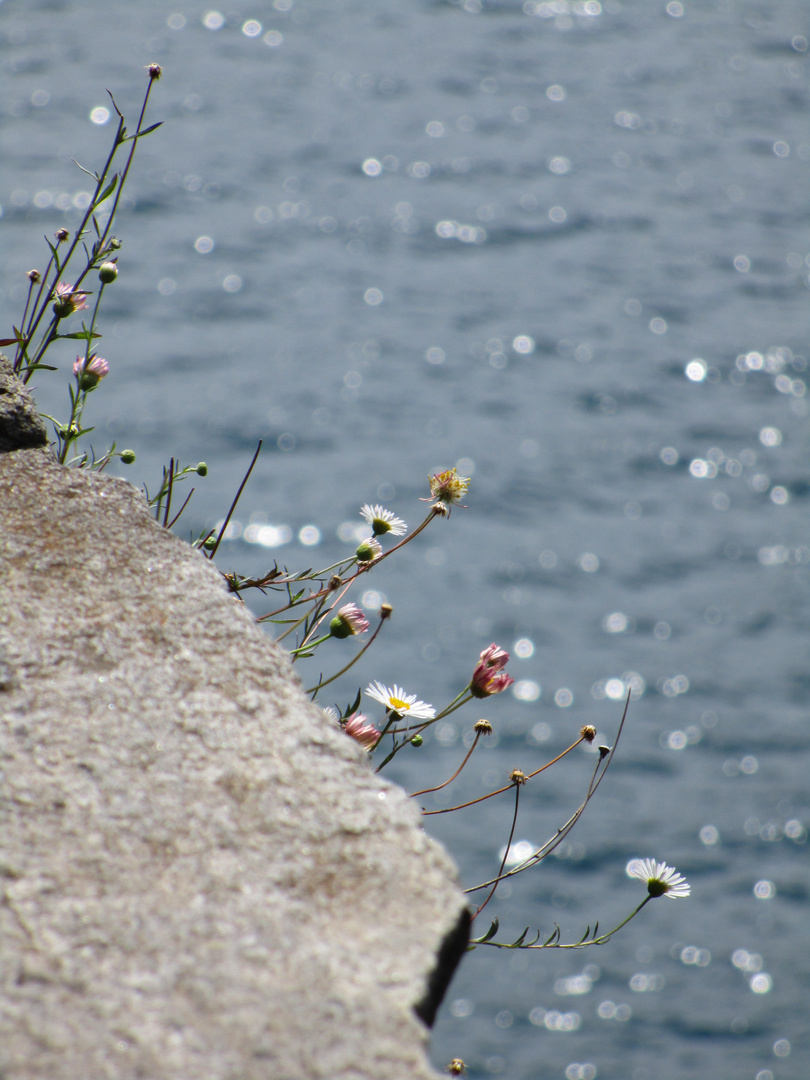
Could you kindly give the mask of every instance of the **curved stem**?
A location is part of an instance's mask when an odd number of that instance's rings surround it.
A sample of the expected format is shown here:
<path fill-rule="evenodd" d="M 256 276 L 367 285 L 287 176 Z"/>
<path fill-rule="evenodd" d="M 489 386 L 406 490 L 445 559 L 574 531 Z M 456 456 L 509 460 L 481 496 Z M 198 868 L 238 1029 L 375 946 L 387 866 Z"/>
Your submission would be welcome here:
<path fill-rule="evenodd" d="M 483 902 L 478 908 L 472 917 L 473 921 L 486 906 L 494 894 L 500 882 L 512 842 L 514 835 L 518 813 L 520 789 L 522 785 L 521 782 L 514 781 L 515 793 L 515 806 L 511 828 L 504 854 L 498 873 L 497 879 L 493 885 L 491 890 Z"/>
<path fill-rule="evenodd" d="M 359 660 L 372 644 L 379 633 L 382 626 L 386 620 L 381 617 L 378 625 L 373 634 L 358 653 L 343 668 L 326 680 L 320 681 L 314 686 L 304 691 L 307 694 L 315 693 L 323 687 L 328 685 L 344 674 Z"/>

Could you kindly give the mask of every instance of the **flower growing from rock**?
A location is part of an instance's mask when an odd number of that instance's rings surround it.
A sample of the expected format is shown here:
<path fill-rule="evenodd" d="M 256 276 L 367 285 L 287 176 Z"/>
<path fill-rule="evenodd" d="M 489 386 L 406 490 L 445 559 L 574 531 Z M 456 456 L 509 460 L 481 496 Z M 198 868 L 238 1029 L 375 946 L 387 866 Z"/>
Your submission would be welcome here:
<path fill-rule="evenodd" d="M 407 524 L 401 519 L 397 517 L 390 511 L 380 505 L 365 504 L 360 511 L 361 516 L 372 526 L 374 537 L 390 532 L 394 536 L 404 535 L 407 530 Z"/>
<path fill-rule="evenodd" d="M 87 307 L 86 293 L 80 290 L 74 290 L 73 285 L 65 282 L 57 284 L 53 296 L 54 303 L 53 308 L 54 313 L 61 318 L 67 317 L 75 311 L 82 310 Z"/>
<path fill-rule="evenodd" d="M 109 363 L 104 359 L 93 355 L 88 359 L 77 355 L 73 368 L 73 374 L 77 377 L 80 390 L 89 391 L 95 388 L 101 379 L 109 373 Z"/>
<path fill-rule="evenodd" d="M 515 680 L 501 669 L 509 662 L 509 653 L 493 643 L 488 648 L 481 652 L 479 660 L 470 683 L 470 690 L 474 697 L 483 698 L 499 693 L 508 688 Z"/>
<path fill-rule="evenodd" d="M 422 501 L 433 501 L 433 511 L 449 517 L 453 505 L 461 505 L 460 501 L 466 494 L 471 479 L 459 476 L 455 467 L 429 477 L 429 481 L 431 494 L 430 499 L 423 499 Z"/>
<path fill-rule="evenodd" d="M 345 733 L 356 740 L 369 751 L 373 749 L 379 738 L 380 732 L 372 725 L 367 723 L 367 718 L 362 714 L 358 713 L 354 713 L 348 719 L 343 727 Z"/>
<path fill-rule="evenodd" d="M 384 705 L 387 711 L 403 716 L 409 716 L 419 719 L 433 719 L 435 715 L 435 710 L 433 706 L 417 700 L 417 696 L 408 694 L 395 684 L 392 689 L 379 682 L 373 682 L 366 689 L 366 694 Z"/>
<path fill-rule="evenodd" d="M 628 864 L 626 870 L 628 876 L 640 879 L 646 883 L 648 892 L 651 897 L 657 897 L 665 895 L 676 898 L 689 896 L 691 891 L 689 884 L 674 868 L 668 866 L 663 862 L 658 863 L 653 859 L 635 859 Z"/>
<path fill-rule="evenodd" d="M 330 632 L 331 636 L 341 639 L 354 635 L 364 633 L 369 629 L 369 623 L 362 611 L 355 604 L 351 603 L 340 608 L 337 614 L 330 622 Z"/>

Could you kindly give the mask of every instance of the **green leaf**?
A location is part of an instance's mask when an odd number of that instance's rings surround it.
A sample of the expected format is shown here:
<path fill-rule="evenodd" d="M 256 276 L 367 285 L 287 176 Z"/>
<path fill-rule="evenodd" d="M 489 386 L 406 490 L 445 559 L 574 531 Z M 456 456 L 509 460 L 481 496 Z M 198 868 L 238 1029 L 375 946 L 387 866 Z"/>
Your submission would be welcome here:
<path fill-rule="evenodd" d="M 154 124 L 147 128 L 135 133 L 136 134 L 121 139 L 121 142 L 130 141 L 140 138 L 162 126 L 163 122 L 162 121 Z"/>
<path fill-rule="evenodd" d="M 479 938 L 471 939 L 471 944 L 473 943 L 478 944 L 490 941 L 496 934 L 499 928 L 499 921 L 496 916 L 492 921 L 489 929 Z"/>
<path fill-rule="evenodd" d="M 117 186 L 119 175 L 117 172 L 113 177 L 111 181 L 98 198 L 93 205 L 94 210 L 106 199 L 110 196 Z"/>
<path fill-rule="evenodd" d="M 102 336 L 100 333 L 87 330 L 83 330 L 67 334 L 60 334 L 54 335 L 54 339 L 62 339 L 85 340 L 89 341 Z"/>

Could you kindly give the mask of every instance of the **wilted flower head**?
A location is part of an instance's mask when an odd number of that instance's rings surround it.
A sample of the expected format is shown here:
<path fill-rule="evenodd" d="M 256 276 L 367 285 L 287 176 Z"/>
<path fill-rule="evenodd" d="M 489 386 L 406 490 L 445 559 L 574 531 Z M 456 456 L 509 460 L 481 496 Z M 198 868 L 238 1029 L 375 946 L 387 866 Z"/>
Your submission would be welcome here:
<path fill-rule="evenodd" d="M 162 67 L 156 63 L 151 63 L 146 66 L 149 76 L 151 80 L 159 80 L 162 76 Z"/>
<path fill-rule="evenodd" d="M 356 557 L 359 563 L 368 563 L 373 561 L 382 555 L 382 548 L 378 541 L 373 537 L 369 537 L 360 544 L 356 550 Z"/>
<path fill-rule="evenodd" d="M 372 750 L 378 741 L 380 733 L 373 725 L 367 723 L 367 718 L 362 714 L 358 713 L 354 713 L 348 719 L 343 727 L 344 732 L 353 738 L 368 750 Z"/>
<path fill-rule="evenodd" d="M 109 363 L 104 359 L 93 355 L 87 360 L 81 356 L 77 356 L 73 369 L 73 373 L 79 381 L 79 389 L 87 391 L 94 389 L 98 384 L 109 372 Z"/>
<path fill-rule="evenodd" d="M 460 505 L 460 499 L 466 495 L 471 479 L 460 477 L 454 467 L 429 477 L 429 481 L 431 493 L 430 499 L 423 499 L 422 501 L 433 501 L 433 509 L 438 513 L 449 516 L 453 505 Z"/>
<path fill-rule="evenodd" d="M 361 516 L 372 526 L 374 536 L 382 535 L 390 532 L 394 536 L 402 536 L 407 530 L 407 524 L 401 519 L 397 517 L 390 511 L 380 505 L 365 504 L 360 511 Z"/>
<path fill-rule="evenodd" d="M 640 879 L 646 883 L 648 892 L 651 897 L 657 897 L 665 895 L 676 898 L 689 896 L 691 891 L 690 886 L 680 874 L 673 868 L 668 866 L 663 862 L 658 863 L 653 859 L 636 859 L 627 864 L 626 871 L 628 876 Z"/>
<path fill-rule="evenodd" d="M 501 670 L 509 660 L 509 653 L 493 643 L 488 648 L 481 652 L 479 662 L 474 671 L 470 685 L 470 689 L 474 697 L 483 698 L 500 692 L 506 689 L 514 682 L 513 678 Z"/>
<path fill-rule="evenodd" d="M 419 719 L 432 719 L 435 715 L 435 710 L 433 706 L 417 700 L 416 695 L 409 695 L 401 688 L 396 685 L 389 689 L 379 682 L 373 682 L 366 689 L 366 694 L 384 705 L 387 710 L 396 713 L 401 716 L 409 716 Z"/>
<path fill-rule="evenodd" d="M 71 283 L 58 283 L 52 297 L 54 301 L 53 310 L 60 318 L 66 317 L 75 311 L 82 310 L 87 307 L 86 293 L 80 290 L 74 290 Z"/>
<path fill-rule="evenodd" d="M 340 608 L 337 614 L 330 622 L 330 634 L 334 637 L 341 639 L 354 635 L 364 633 L 369 629 L 369 623 L 361 609 L 352 602 Z"/>

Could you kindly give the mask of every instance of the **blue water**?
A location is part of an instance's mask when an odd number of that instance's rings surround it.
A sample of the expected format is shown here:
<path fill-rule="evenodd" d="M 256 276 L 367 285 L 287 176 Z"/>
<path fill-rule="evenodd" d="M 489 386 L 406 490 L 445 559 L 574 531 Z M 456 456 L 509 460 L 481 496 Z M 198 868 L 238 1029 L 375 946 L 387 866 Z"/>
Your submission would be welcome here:
<path fill-rule="evenodd" d="M 459 764 L 471 723 L 486 715 L 496 731 L 450 792 L 459 802 L 504 784 L 515 766 L 529 773 L 570 743 L 584 722 L 613 742 L 628 681 L 639 688 L 614 765 L 566 848 L 498 893 L 481 918 L 498 915 L 504 939 L 530 925 L 574 941 L 595 920 L 614 926 L 644 895 L 623 869 L 633 856 L 666 859 L 691 881 L 689 900 L 657 900 L 606 947 L 581 953 L 473 952 L 461 967 L 433 1033 L 434 1062 L 463 1057 L 472 1077 L 627 1080 L 804 1080 L 808 1074 L 808 749 L 807 318 L 810 254 L 808 231 L 808 6 L 805 2 L 612 0 L 601 3 L 235 2 L 220 11 L 192 3 L 8 0 L 1 4 L 0 317 L 9 325 L 22 308 L 26 270 L 44 263 L 42 235 L 76 222 L 86 182 L 69 159 L 98 166 L 113 132 L 93 110 L 108 107 L 106 87 L 133 121 L 151 60 L 166 67 L 149 113 L 166 124 L 141 144 L 118 232 L 125 241 L 101 330 L 111 373 L 88 407 L 100 438 L 135 448 L 139 462 L 123 475 L 153 487 L 169 455 L 210 464 L 178 531 L 187 536 L 221 519 L 259 438 L 265 449 L 237 514 L 243 536 L 222 546 L 220 567 L 254 575 L 278 561 L 295 568 L 326 564 L 352 551 L 360 504 L 380 501 L 415 526 L 424 514 L 427 473 L 456 464 L 472 481 L 467 502 L 378 570 L 355 600 L 396 608 L 382 638 L 324 702 L 344 703 L 372 678 L 399 684 L 441 707 L 466 683 L 479 652 L 493 640 L 511 650 L 522 699 L 509 693 L 458 713 L 390 772 L 412 790 L 440 782 Z M 512 796 L 471 811 L 427 819 L 472 885 L 492 875 L 509 832 Z M 576 806 L 595 760 L 580 750 L 523 789 L 516 839 L 541 844 Z M 64 412 L 66 378 L 41 374 L 36 392 L 44 412 Z M 356 646 L 333 642 L 334 669 Z"/>

